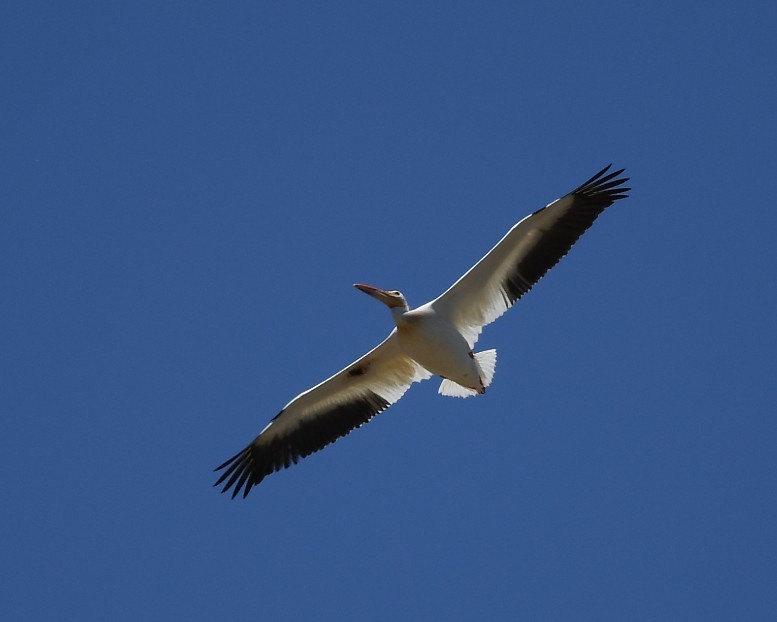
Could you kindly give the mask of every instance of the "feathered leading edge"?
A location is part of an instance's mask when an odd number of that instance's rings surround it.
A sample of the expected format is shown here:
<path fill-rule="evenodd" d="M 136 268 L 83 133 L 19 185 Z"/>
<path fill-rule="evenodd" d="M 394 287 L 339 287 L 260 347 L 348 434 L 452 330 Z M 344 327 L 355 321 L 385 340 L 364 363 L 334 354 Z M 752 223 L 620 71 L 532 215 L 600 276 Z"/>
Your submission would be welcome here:
<path fill-rule="evenodd" d="M 214 485 L 218 486 L 226 480 L 222 493 L 233 487 L 232 498 L 236 497 L 242 489 L 244 497 L 268 475 L 297 463 L 300 458 L 304 458 L 328 445 L 369 421 L 372 417 L 389 407 L 389 402 L 376 393 L 367 392 L 346 403 L 334 406 L 317 414 L 316 418 L 301 425 L 283 436 L 274 437 L 268 442 L 261 436 L 240 452 L 216 468 L 216 471 L 226 469 Z M 273 420 L 277 419 L 283 412 L 282 410 Z M 273 425 L 272 421 L 265 431 Z"/>
<path fill-rule="evenodd" d="M 505 277 L 502 287 L 508 307 L 522 296 L 568 253 L 574 244 L 604 210 L 618 200 L 627 197 L 628 188 L 622 186 L 630 179 L 617 177 L 626 169 L 622 169 L 606 174 L 612 165 L 608 165 L 569 194 L 541 209 L 525 219 L 526 224 L 537 218 L 543 219 L 543 212 L 552 211 L 556 203 L 569 202 L 558 215 L 552 215 L 548 220 L 547 226 L 542 228 L 541 238 Z"/>

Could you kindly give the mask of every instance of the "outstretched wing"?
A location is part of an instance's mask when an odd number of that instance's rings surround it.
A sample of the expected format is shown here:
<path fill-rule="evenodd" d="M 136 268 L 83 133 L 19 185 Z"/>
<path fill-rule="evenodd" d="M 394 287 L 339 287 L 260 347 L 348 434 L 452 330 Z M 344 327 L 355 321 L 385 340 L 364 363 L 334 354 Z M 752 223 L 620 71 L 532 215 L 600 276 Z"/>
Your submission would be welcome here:
<path fill-rule="evenodd" d="M 358 360 L 325 381 L 295 397 L 281 411 L 246 448 L 215 469 L 224 470 L 215 485 L 224 484 L 222 493 L 232 488 L 233 499 L 242 489 L 244 497 L 269 474 L 280 470 L 321 449 L 359 427 L 400 399 L 412 383 L 430 378 L 431 374 L 405 355 L 399 347 L 395 329 L 382 343 Z"/>
<path fill-rule="evenodd" d="M 624 169 L 608 173 L 611 166 L 607 166 L 575 190 L 520 221 L 478 262 L 444 293 L 429 304 L 438 312 L 449 318 L 462 333 L 472 348 L 483 327 L 498 318 L 565 256 L 573 245 L 603 211 L 617 200 L 627 197 L 628 188 L 623 186 L 629 179 L 620 177 Z"/>

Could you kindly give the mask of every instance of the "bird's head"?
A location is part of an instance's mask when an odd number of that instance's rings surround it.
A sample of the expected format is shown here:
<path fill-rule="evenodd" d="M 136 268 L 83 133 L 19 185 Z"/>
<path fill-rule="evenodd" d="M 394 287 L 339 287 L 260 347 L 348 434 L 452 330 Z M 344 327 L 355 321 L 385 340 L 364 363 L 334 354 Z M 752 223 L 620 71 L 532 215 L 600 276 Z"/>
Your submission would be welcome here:
<path fill-rule="evenodd" d="M 406 312 L 409 308 L 407 301 L 401 292 L 394 290 L 384 290 L 369 285 L 361 284 L 353 284 L 356 288 L 378 300 L 386 305 L 391 309 L 399 309 Z"/>

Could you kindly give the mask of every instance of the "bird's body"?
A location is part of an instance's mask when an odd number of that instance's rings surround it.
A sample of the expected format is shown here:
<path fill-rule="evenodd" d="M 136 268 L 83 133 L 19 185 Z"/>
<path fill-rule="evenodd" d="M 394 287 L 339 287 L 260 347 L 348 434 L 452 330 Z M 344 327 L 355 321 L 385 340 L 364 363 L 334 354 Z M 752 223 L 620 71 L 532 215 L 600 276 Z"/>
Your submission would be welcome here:
<path fill-rule="evenodd" d="M 400 313 L 394 312 L 393 316 L 397 326 L 397 338 L 402 349 L 408 356 L 432 374 L 452 381 L 464 387 L 480 393 L 485 391 L 478 367 L 472 355 L 472 351 L 465 339 L 448 318 L 436 311 L 431 304 L 426 304 L 419 308 Z"/>
<path fill-rule="evenodd" d="M 411 311 L 402 293 L 359 284 L 355 287 L 389 306 L 396 326 L 385 340 L 365 355 L 333 376 L 292 399 L 246 448 L 218 467 L 224 470 L 215 485 L 225 484 L 222 491 L 233 489 L 233 498 L 242 490 L 244 496 L 267 476 L 326 446 L 363 424 L 401 398 L 411 384 L 435 376 L 442 377 L 439 393 L 447 396 L 466 397 L 484 393 L 493 378 L 496 362 L 496 350 L 490 350 L 474 353 L 473 348 L 483 327 L 499 317 L 565 255 L 580 236 L 609 205 L 626 196 L 625 178 L 618 178 L 622 170 L 609 173 L 606 167 L 578 188 L 520 221 L 478 262 L 439 297 Z"/>

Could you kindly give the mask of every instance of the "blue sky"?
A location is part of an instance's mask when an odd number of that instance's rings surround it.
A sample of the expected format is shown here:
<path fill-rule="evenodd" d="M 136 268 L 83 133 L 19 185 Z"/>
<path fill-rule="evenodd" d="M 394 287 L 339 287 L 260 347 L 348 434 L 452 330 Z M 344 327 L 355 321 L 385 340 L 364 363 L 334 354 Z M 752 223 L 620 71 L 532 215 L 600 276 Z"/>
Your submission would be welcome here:
<path fill-rule="evenodd" d="M 264 619 L 325 620 L 772 620 L 777 613 L 777 437 L 775 249 L 777 177 L 776 5 L 772 2 L 649 3 L 497 2 L 74 3 L 30 1 L 4 4 L 0 14 L 2 209 L 0 213 L 0 401 L 2 418 L 4 620 Z M 441 293 L 522 217 L 579 184 L 609 161 L 628 168 L 633 196 L 607 212 L 547 278 L 482 336 L 478 347 L 500 350 L 495 380 L 487 395 L 466 401 L 440 398 L 435 381 L 416 386 L 393 408 L 339 443 L 262 483 L 246 500 L 232 501 L 212 488 L 212 468 L 244 446 L 290 398 L 358 357 L 387 334 L 392 323 L 385 309 L 351 287 L 354 281 L 401 289 L 416 306 Z"/>

